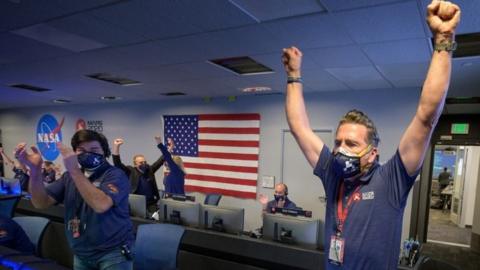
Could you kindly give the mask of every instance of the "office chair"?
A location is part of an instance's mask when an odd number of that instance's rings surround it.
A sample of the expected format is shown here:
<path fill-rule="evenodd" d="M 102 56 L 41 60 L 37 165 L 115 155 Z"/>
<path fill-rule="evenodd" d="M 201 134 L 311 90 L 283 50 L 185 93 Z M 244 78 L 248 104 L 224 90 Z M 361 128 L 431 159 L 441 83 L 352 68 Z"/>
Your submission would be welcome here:
<path fill-rule="evenodd" d="M 204 204 L 207 205 L 211 205 L 218 206 L 219 202 L 222 197 L 222 195 L 220 194 L 207 194 L 205 198 Z"/>
<path fill-rule="evenodd" d="M 16 196 L 8 199 L 1 199 L 0 202 L 0 216 L 7 218 L 12 218 L 15 211 L 17 205 L 20 199 L 20 196 Z"/>
<path fill-rule="evenodd" d="M 157 269 L 160 270 L 172 270 L 177 268 L 177 257 L 180 243 L 185 231 L 184 227 L 178 225 L 168 224 L 144 224 L 138 226 L 135 246 L 134 269 L 139 270 Z"/>
<path fill-rule="evenodd" d="M 45 230 L 50 222 L 50 220 L 46 218 L 42 217 L 32 216 L 23 216 L 19 217 L 13 217 L 13 219 L 17 224 L 21 226 L 30 240 L 35 246 L 36 255 L 41 256 L 41 243 Z"/>

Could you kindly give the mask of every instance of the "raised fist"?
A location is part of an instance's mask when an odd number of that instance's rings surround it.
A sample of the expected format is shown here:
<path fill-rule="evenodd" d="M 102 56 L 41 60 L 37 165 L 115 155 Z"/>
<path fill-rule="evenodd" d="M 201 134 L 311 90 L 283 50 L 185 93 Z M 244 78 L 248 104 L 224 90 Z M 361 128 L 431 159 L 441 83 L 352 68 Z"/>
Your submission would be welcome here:
<path fill-rule="evenodd" d="M 162 143 L 162 137 L 158 135 L 154 137 L 157 144 L 158 144 Z"/>
<path fill-rule="evenodd" d="M 114 140 L 114 144 L 115 146 L 119 146 L 123 144 L 124 144 L 124 140 L 120 138 L 118 138 Z"/>
<path fill-rule="evenodd" d="M 456 5 L 448 1 L 433 0 L 427 8 L 427 22 L 431 30 L 434 35 L 438 34 L 447 35 L 453 35 L 458 24 L 460 19 L 461 12 L 459 6 Z"/>
<path fill-rule="evenodd" d="M 284 65 L 287 76 L 294 77 L 299 77 L 301 76 L 300 71 L 301 67 L 302 53 L 298 48 L 294 47 L 289 47 L 291 48 L 284 48 L 283 51 L 282 57 L 282 61 Z"/>

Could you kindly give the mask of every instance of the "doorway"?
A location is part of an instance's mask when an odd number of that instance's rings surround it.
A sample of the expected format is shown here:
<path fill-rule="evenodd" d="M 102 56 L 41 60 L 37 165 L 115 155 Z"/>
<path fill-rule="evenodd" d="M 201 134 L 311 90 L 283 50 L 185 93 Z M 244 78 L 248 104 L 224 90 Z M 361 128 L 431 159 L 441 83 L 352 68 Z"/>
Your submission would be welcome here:
<path fill-rule="evenodd" d="M 434 149 L 434 153 L 432 169 L 429 217 L 427 235 L 427 242 L 437 243 L 465 247 L 470 247 L 471 233 L 475 203 L 475 192 L 478 181 L 478 173 L 480 162 L 480 146 L 446 145 L 436 145 Z"/>

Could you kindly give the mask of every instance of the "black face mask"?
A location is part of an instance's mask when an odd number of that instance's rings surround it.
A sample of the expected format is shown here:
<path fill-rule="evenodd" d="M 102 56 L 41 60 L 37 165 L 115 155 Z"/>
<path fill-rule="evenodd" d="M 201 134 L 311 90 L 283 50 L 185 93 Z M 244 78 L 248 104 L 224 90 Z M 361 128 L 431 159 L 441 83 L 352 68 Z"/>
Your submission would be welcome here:
<path fill-rule="evenodd" d="M 141 163 L 143 164 L 139 165 L 139 167 L 138 167 L 140 171 L 144 174 L 148 173 L 150 169 L 150 165 L 149 165 L 145 163 Z"/>
<path fill-rule="evenodd" d="M 82 153 L 77 156 L 79 164 L 80 164 L 83 169 L 90 170 L 90 171 L 94 170 L 98 168 L 106 162 L 106 160 L 104 156 L 103 155 L 91 152 L 85 152 L 83 153 Z"/>
<path fill-rule="evenodd" d="M 274 197 L 275 201 L 283 200 L 284 202 L 286 199 L 286 195 L 280 195 L 274 194 Z"/>
<path fill-rule="evenodd" d="M 345 181 L 351 181 L 355 180 L 358 176 L 362 174 L 364 168 L 362 168 L 360 160 L 364 155 L 370 151 L 371 147 L 369 145 L 365 150 L 361 151 L 358 155 L 353 154 L 342 148 L 339 148 L 337 152 L 334 156 L 334 161 L 333 166 L 338 175 L 342 176 Z"/>

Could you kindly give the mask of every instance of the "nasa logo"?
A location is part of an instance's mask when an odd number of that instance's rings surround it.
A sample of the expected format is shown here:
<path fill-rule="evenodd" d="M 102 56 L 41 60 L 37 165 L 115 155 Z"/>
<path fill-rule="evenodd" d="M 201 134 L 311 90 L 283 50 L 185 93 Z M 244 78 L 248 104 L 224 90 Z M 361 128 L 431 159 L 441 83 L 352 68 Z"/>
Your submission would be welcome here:
<path fill-rule="evenodd" d="M 37 141 L 37 146 L 41 153 L 43 157 L 47 160 L 52 161 L 56 159 L 59 155 L 59 151 L 56 145 L 58 142 L 62 142 L 62 136 L 61 129 L 64 122 L 64 117 L 59 124 L 53 115 L 48 114 L 44 114 L 38 122 L 36 135 Z"/>

